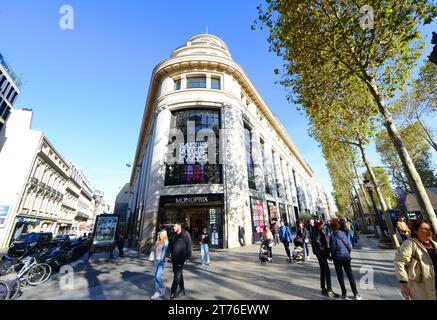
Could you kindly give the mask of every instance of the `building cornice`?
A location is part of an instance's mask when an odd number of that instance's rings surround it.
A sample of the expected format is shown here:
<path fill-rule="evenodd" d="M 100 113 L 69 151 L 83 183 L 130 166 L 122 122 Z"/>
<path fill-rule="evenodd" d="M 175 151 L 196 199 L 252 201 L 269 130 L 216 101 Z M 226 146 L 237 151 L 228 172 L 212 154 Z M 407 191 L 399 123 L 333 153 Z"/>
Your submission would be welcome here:
<path fill-rule="evenodd" d="M 213 70 L 226 73 L 234 77 L 242 88 L 247 94 L 249 98 L 256 106 L 273 127 L 292 152 L 295 157 L 299 162 L 310 177 L 313 177 L 313 172 L 300 154 L 292 140 L 280 124 L 261 97 L 252 83 L 241 67 L 233 60 L 218 56 L 203 54 L 201 55 L 193 55 L 170 58 L 158 64 L 153 70 L 141 126 L 134 162 L 135 165 L 139 165 L 145 142 L 152 121 L 153 111 L 157 100 L 157 96 L 160 91 L 159 88 L 160 80 L 166 76 L 189 69 Z M 130 182 L 132 186 L 136 171 L 132 170 Z"/>

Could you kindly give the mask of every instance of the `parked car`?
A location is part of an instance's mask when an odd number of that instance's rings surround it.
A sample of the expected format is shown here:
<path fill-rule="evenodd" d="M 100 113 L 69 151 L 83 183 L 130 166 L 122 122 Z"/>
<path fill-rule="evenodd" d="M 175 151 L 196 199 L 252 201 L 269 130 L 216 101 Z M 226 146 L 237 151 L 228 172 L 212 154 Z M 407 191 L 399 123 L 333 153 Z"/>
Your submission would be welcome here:
<path fill-rule="evenodd" d="M 29 249 L 33 249 L 38 250 L 50 245 L 52 240 L 52 232 L 43 232 L 39 233 L 33 232 L 31 233 L 27 233 L 20 235 L 18 239 L 13 242 L 8 251 L 8 256 L 20 256 L 25 253 Z"/>

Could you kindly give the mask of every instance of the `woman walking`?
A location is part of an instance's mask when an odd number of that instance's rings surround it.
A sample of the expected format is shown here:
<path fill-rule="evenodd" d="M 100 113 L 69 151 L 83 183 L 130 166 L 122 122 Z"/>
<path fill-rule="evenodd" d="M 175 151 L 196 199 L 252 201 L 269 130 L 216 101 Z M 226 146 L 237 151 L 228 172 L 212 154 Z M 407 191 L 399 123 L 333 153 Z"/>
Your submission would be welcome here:
<path fill-rule="evenodd" d="M 323 231 L 323 222 L 317 221 L 314 225 L 314 230 L 313 234 L 312 243 L 313 252 L 316 256 L 318 260 L 320 269 L 321 294 L 328 297 L 334 298 L 338 298 L 340 296 L 333 292 L 331 282 L 330 271 L 328 263 L 328 259 L 331 259 L 327 241 L 326 236 Z"/>
<path fill-rule="evenodd" d="M 394 264 L 396 275 L 400 283 L 400 287 L 402 295 L 405 299 L 420 300 L 436 300 L 437 266 L 437 261 L 436 254 L 437 244 L 433 239 L 434 234 L 430 224 L 421 219 L 410 221 L 411 238 L 405 240 L 395 255 Z"/>
<path fill-rule="evenodd" d="M 330 250 L 332 258 L 333 259 L 337 276 L 342 292 L 341 299 L 347 299 L 347 293 L 344 281 L 343 269 L 344 270 L 349 280 L 352 291 L 354 295 L 354 300 L 362 300 L 358 293 L 355 280 L 352 272 L 351 265 L 351 255 L 352 245 L 347 238 L 347 236 L 344 232 L 340 230 L 340 225 L 338 221 L 334 220 L 330 223 L 330 227 L 332 234 L 330 238 Z"/>
<path fill-rule="evenodd" d="M 201 235 L 200 239 L 201 257 L 201 261 L 202 265 L 210 265 L 209 253 L 209 249 L 208 245 L 209 241 L 209 237 L 207 232 L 207 228 L 203 228 L 203 232 Z"/>
<path fill-rule="evenodd" d="M 164 283 L 162 277 L 162 273 L 165 265 L 164 260 L 167 249 L 169 244 L 168 239 L 167 233 L 165 230 L 161 230 L 158 235 L 157 241 L 156 242 L 152 249 L 154 253 L 154 265 L 155 285 L 156 291 L 151 297 L 151 299 L 156 299 L 165 297 L 165 290 Z"/>

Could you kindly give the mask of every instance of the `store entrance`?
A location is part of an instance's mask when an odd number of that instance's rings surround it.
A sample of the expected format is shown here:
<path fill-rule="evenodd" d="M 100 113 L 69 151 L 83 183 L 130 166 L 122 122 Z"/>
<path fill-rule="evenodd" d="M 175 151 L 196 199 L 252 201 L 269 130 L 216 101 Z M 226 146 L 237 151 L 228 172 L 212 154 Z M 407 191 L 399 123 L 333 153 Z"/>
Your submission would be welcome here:
<path fill-rule="evenodd" d="M 223 248 L 223 201 L 214 198 L 202 197 L 197 196 L 196 199 L 204 199 L 199 203 L 187 201 L 183 203 L 174 199 L 181 199 L 180 197 L 163 196 L 160 200 L 160 205 L 157 229 L 165 228 L 171 236 L 172 232 L 171 227 L 177 221 L 184 221 L 183 228 L 189 232 L 195 249 L 200 246 L 200 237 L 205 227 L 210 239 L 209 247 Z M 191 199 L 188 197 L 183 199 Z"/>
<path fill-rule="evenodd" d="M 185 218 L 186 224 L 185 228 L 189 231 L 192 241 L 193 245 L 199 245 L 199 239 L 204 227 L 207 227 L 207 207 L 199 207 L 197 208 L 189 208 L 180 210 L 180 216 Z"/>

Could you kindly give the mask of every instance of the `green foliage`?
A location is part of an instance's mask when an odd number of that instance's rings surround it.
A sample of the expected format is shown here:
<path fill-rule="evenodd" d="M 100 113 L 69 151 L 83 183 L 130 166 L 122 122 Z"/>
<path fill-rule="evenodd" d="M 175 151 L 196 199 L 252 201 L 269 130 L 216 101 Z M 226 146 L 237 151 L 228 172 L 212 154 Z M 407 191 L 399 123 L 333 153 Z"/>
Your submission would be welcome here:
<path fill-rule="evenodd" d="M 422 180 L 425 185 L 433 184 L 437 183 L 437 177 L 435 176 L 432 161 L 432 157 L 430 151 L 430 146 L 422 135 L 418 134 L 418 130 L 422 130 L 414 122 L 402 128 L 399 132 L 406 147 L 409 152 L 413 162 Z M 412 190 L 410 183 L 404 173 L 401 161 L 400 161 L 388 135 L 385 131 L 381 131 L 376 138 L 376 148 L 384 164 L 390 168 L 393 183 L 397 187 L 407 191 Z"/>
<path fill-rule="evenodd" d="M 299 218 L 302 220 L 307 220 L 307 221 L 311 219 L 316 219 L 317 217 L 317 216 L 305 211 L 301 211 L 299 214 Z"/>
<path fill-rule="evenodd" d="M 268 0 L 266 9 L 259 5 L 259 15 L 255 25 L 259 22 L 267 26 L 270 32 L 268 39 L 272 51 L 284 58 L 284 85 L 292 87 L 298 95 L 302 95 L 301 86 L 307 73 L 314 73 L 316 78 L 319 70 L 326 70 L 328 65 L 332 65 L 331 74 L 337 80 L 352 76 L 361 80 L 368 85 L 375 80 L 379 90 L 385 97 L 392 97 L 397 89 L 402 89 L 415 62 L 420 56 L 424 44 L 418 29 L 420 22 L 429 22 L 437 13 L 436 4 L 431 0 L 386 0 L 371 3 L 374 17 L 370 28 L 363 29 L 359 22 L 364 16 L 359 10 L 370 2 L 363 0 L 354 1 L 340 0 Z"/>
<path fill-rule="evenodd" d="M 385 169 L 380 167 L 373 167 L 372 169 L 375 175 L 382 193 L 384 199 L 388 207 L 388 208 L 392 208 L 395 203 L 395 198 L 390 184 L 390 180 L 388 175 Z M 377 198 L 375 192 L 373 196 L 378 207 L 380 206 L 379 199 Z M 367 171 L 366 171 L 363 176 L 364 179 L 370 179 L 370 177 Z"/>

